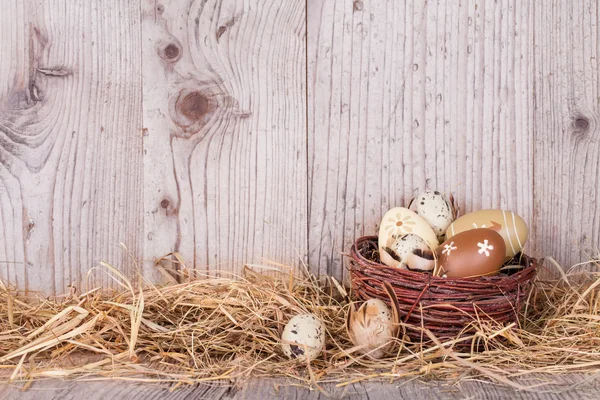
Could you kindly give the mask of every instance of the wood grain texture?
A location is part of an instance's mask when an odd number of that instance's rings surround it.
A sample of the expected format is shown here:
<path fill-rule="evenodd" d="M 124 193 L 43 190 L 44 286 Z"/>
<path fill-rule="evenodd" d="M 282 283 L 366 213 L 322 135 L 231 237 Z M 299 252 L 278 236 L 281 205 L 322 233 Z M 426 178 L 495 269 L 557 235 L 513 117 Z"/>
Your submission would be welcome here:
<path fill-rule="evenodd" d="M 340 252 L 346 251 L 358 236 L 375 233 L 382 216 L 389 208 L 407 204 L 411 198 L 426 189 L 453 192 L 463 212 L 484 208 L 501 208 L 514 210 L 530 224 L 532 219 L 533 158 L 532 133 L 534 99 L 532 89 L 533 13 L 528 2 L 494 1 L 428 1 L 334 2 L 310 0 L 308 4 L 309 118 L 309 261 L 316 272 L 341 276 L 345 273 Z"/>
<path fill-rule="evenodd" d="M 376 232 L 383 213 L 427 188 L 455 193 L 463 212 L 488 207 L 509 208 L 525 218 L 532 230 L 527 251 L 536 256 L 552 256 L 566 266 L 597 256 L 600 249 L 600 149 L 599 6 L 596 0 L 573 2 L 566 0 L 515 2 L 507 0 L 398 1 L 144 0 L 106 0 L 86 5 L 64 0 L 4 0 L 0 22 L 0 276 L 21 288 L 63 293 L 71 283 L 81 287 L 87 271 L 105 259 L 134 277 L 136 268 L 118 244 L 123 241 L 133 259 L 146 259 L 146 273 L 152 276 L 152 259 L 175 250 L 201 271 L 227 270 L 237 272 L 244 263 L 270 260 L 295 265 L 308 260 L 313 272 L 344 277 L 343 255 L 358 235 Z"/>
<path fill-rule="evenodd" d="M 300 0 L 282 2 L 276 1 L 209 0 L 205 1 L 164 1 L 142 0 L 143 15 L 144 137 L 144 251 L 146 261 L 171 251 L 179 251 L 188 262 L 202 272 L 220 270 L 239 272 L 244 263 L 271 260 L 295 266 L 306 259 L 307 238 L 305 38 L 305 2 Z"/>
<path fill-rule="evenodd" d="M 563 0 L 536 4 L 534 40 L 535 74 L 534 85 L 535 95 L 534 132 L 535 136 L 534 223 L 537 228 L 533 239 L 538 253 L 554 257 L 565 267 L 600 256 L 600 67 L 600 6 L 598 1 L 592 0 L 573 2 Z"/>
<path fill-rule="evenodd" d="M 18 385 L 11 386 L 7 385 L 0 386 L 0 398 L 27 400 L 56 399 L 143 399 L 148 400 L 161 399 L 210 399 L 214 400 L 235 399 L 254 400 L 277 399 L 296 399 L 303 400 L 328 398 L 316 389 L 294 386 L 288 381 L 281 379 L 255 379 L 233 386 L 224 386 L 218 382 L 196 385 L 185 385 L 175 388 L 171 385 L 152 383 L 133 383 L 125 381 L 83 381 L 79 382 L 50 380 L 33 383 L 26 391 L 21 391 Z M 477 380 L 457 383 L 440 381 L 400 380 L 392 383 L 372 382 L 366 381 L 339 388 L 334 384 L 323 384 L 322 387 L 331 398 L 355 400 L 360 399 L 395 400 L 434 399 L 477 399 L 498 400 L 513 399 L 536 400 L 562 399 L 566 400 L 583 399 L 597 399 L 600 383 L 589 376 L 573 374 L 546 376 L 540 375 L 525 379 L 514 379 L 518 383 L 524 386 L 543 383 L 552 383 L 541 387 L 535 391 L 517 391 L 510 387 Z"/>
<path fill-rule="evenodd" d="M 134 257 L 141 255 L 141 144 L 141 91 L 139 6 L 129 1 L 103 0 L 93 4 L 67 1 L 39 0 L 3 0 L 0 16 L 0 265 L 0 276 L 23 289 L 62 293 L 71 284 L 82 287 L 87 271 L 102 259 L 109 261 L 132 276 L 134 267 L 118 243 L 126 243 Z"/>

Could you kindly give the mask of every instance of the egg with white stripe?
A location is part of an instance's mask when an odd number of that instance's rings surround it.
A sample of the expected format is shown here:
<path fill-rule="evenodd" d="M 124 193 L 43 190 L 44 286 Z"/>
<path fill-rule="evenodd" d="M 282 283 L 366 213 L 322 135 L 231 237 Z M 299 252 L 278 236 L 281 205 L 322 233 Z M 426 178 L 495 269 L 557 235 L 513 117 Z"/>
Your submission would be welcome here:
<path fill-rule="evenodd" d="M 528 238 L 528 227 L 524 220 L 518 215 L 510 211 L 494 209 L 476 211 L 466 214 L 455 220 L 448 228 L 446 232 L 446 240 L 462 232 L 473 229 L 482 228 L 492 229 L 500 234 L 504 240 L 506 247 L 506 251 L 505 258 L 508 259 L 521 252 Z"/>

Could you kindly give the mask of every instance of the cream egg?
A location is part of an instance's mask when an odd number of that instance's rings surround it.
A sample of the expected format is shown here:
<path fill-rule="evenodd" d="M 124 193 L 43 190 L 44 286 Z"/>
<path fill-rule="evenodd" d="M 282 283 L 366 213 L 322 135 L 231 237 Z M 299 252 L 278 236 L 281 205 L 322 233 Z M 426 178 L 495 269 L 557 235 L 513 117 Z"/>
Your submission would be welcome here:
<path fill-rule="evenodd" d="M 352 304 L 347 319 L 347 330 L 350 339 L 355 346 L 360 346 L 359 351 L 367 355 L 372 358 L 381 358 L 385 353 L 393 344 L 393 339 L 396 334 L 396 329 L 394 325 L 394 319 L 391 310 L 382 300 L 376 299 L 369 299 L 361 305 L 361 307 L 355 312 Z"/>
<path fill-rule="evenodd" d="M 427 190 L 412 199 L 409 205 L 409 209 L 413 211 L 421 217 L 427 222 L 439 239 L 441 239 L 445 234 L 447 229 L 453 221 L 455 213 L 452 202 L 444 197 L 444 195 L 438 191 Z"/>
<path fill-rule="evenodd" d="M 281 341 L 282 349 L 285 355 L 292 359 L 305 360 L 307 359 L 312 360 L 319 356 L 325 344 L 325 329 L 323 323 L 313 314 L 301 314 L 293 317 L 286 325 L 283 331 Z"/>
<path fill-rule="evenodd" d="M 417 235 L 423 239 L 431 250 L 435 249 L 439 243 L 437 236 L 427 222 L 417 214 L 407 208 L 397 207 L 388 211 L 384 216 L 380 225 L 378 239 L 378 244 L 380 252 L 382 248 L 389 247 L 397 240 L 403 236 L 409 234 Z"/>

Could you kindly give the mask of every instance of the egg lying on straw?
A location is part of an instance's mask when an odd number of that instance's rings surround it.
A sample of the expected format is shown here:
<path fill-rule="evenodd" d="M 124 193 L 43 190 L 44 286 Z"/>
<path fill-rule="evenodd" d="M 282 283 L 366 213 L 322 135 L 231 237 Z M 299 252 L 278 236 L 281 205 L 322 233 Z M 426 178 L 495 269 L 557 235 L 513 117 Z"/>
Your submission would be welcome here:
<path fill-rule="evenodd" d="M 325 330 L 322 322 L 314 314 L 301 314 L 294 317 L 287 323 L 282 334 L 282 349 L 285 355 L 292 359 L 297 359 L 301 361 L 308 359 L 313 360 L 319 356 L 325 344 Z"/>
<path fill-rule="evenodd" d="M 370 299 L 363 303 L 357 311 L 351 303 L 346 322 L 346 328 L 350 339 L 362 354 L 366 354 L 369 358 L 376 359 L 383 357 L 387 351 L 391 349 L 395 343 L 394 339 L 398 337 L 399 329 L 399 306 L 397 298 L 390 284 L 385 281 L 384 288 L 392 302 L 392 310 L 380 299 Z"/>

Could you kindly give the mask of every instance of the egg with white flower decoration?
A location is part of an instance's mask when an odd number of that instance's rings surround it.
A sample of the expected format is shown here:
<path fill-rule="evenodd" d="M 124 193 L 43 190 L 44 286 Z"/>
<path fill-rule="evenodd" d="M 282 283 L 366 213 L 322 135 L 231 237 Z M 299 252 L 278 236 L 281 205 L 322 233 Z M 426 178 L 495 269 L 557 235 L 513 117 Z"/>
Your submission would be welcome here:
<path fill-rule="evenodd" d="M 482 228 L 465 231 L 457 234 L 444 242 L 436 249 L 438 265 L 438 275 L 450 278 L 463 278 L 493 275 L 498 273 L 504 261 L 506 247 L 503 237 L 497 232 L 491 229 Z"/>
<path fill-rule="evenodd" d="M 403 207 L 397 207 L 389 210 L 384 216 L 380 225 L 378 239 L 378 244 L 380 252 L 382 248 L 389 247 L 397 240 L 403 236 L 409 234 L 417 235 L 423 239 L 431 250 L 435 249 L 439 243 L 437 236 L 427 222 L 413 211 Z"/>
<path fill-rule="evenodd" d="M 307 359 L 312 360 L 319 356 L 325 344 L 325 329 L 323 323 L 313 314 L 301 314 L 293 317 L 286 325 L 282 334 L 281 341 L 282 349 L 285 355 L 292 359 L 297 359 L 302 361 Z"/>
<path fill-rule="evenodd" d="M 528 238 L 528 228 L 526 222 L 518 215 L 508 210 L 491 209 L 487 210 L 477 210 L 464 215 L 454 221 L 447 230 L 446 235 L 447 240 L 462 232 L 477 228 L 488 228 L 496 231 L 503 237 L 506 247 L 505 259 L 508 259 L 521 252 Z"/>

